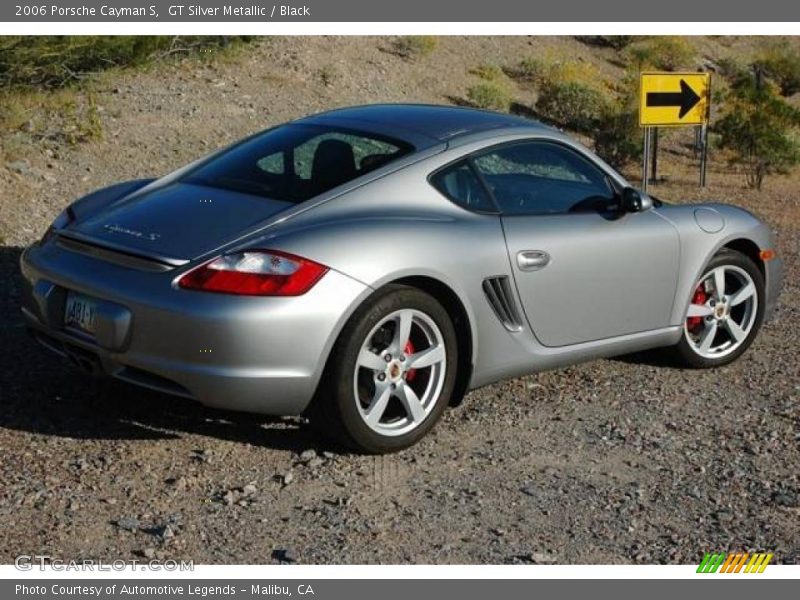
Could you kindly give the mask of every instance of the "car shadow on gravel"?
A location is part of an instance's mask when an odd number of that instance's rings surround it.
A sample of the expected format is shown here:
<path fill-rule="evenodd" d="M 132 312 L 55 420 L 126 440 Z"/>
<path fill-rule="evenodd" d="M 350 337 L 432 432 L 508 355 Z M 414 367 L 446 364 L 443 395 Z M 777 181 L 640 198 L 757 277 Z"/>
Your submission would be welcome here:
<path fill-rule="evenodd" d="M 617 356 L 609 359 L 628 364 L 645 365 L 662 368 L 679 369 L 686 369 L 679 362 L 663 349 L 658 348 L 656 349 L 648 350 Z"/>
<path fill-rule="evenodd" d="M 22 248 L 0 246 L 0 280 L 3 284 L 0 294 L 0 428 L 80 439 L 158 440 L 179 438 L 184 434 L 195 434 L 259 446 L 296 451 L 320 447 L 320 440 L 301 418 L 286 419 L 208 409 L 198 403 L 106 379 L 96 379 L 79 371 L 37 343 L 28 333 L 20 309 L 21 277 L 18 264 Z"/>

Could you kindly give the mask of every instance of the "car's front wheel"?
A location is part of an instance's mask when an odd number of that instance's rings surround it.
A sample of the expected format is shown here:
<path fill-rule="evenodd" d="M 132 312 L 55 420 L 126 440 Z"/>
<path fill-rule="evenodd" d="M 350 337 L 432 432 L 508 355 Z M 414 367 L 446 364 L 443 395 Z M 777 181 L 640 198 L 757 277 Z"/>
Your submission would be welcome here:
<path fill-rule="evenodd" d="M 420 290 L 405 286 L 391 285 L 378 291 L 355 312 L 340 335 L 332 353 L 317 401 L 322 404 L 319 416 L 323 429 L 333 428 L 333 433 L 348 446 L 368 453 L 387 453 L 407 447 L 417 442 L 432 428 L 447 406 L 454 387 L 457 368 L 457 345 L 454 327 L 446 311 L 436 299 Z"/>
<path fill-rule="evenodd" d="M 750 346 L 763 321 L 764 301 L 764 279 L 762 273 L 750 258 L 738 252 L 726 249 L 721 251 L 710 261 L 699 280 L 695 282 L 685 318 L 683 336 L 675 348 L 678 358 L 689 366 L 697 368 L 715 367 L 727 364 L 735 360 Z"/>

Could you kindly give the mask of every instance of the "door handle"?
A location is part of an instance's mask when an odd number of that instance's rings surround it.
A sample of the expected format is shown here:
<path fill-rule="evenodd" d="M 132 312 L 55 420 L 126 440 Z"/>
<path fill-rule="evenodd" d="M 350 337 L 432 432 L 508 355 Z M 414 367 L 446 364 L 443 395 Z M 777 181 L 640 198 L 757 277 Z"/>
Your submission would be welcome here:
<path fill-rule="evenodd" d="M 533 271 L 541 269 L 548 265 L 551 257 L 547 252 L 535 250 L 525 250 L 517 253 L 517 263 L 519 268 L 524 271 Z"/>

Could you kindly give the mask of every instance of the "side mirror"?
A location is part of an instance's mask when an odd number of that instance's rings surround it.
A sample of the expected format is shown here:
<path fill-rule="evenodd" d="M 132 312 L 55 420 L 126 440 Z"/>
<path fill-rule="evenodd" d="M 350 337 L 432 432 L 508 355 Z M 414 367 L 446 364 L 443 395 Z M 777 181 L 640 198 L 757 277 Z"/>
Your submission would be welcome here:
<path fill-rule="evenodd" d="M 621 209 L 625 212 L 641 212 L 651 207 L 652 207 L 652 200 L 648 197 L 642 195 L 637 189 L 630 187 L 625 187 L 621 193 Z"/>

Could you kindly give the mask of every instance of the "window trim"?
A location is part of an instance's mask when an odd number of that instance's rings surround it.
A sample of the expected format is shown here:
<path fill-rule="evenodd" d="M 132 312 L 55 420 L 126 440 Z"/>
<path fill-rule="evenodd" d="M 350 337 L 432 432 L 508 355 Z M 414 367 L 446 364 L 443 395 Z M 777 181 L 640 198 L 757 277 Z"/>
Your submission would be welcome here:
<path fill-rule="evenodd" d="M 489 214 L 507 217 L 527 217 L 564 216 L 577 213 L 566 212 L 545 214 L 536 212 L 530 213 L 507 213 L 503 211 L 493 191 L 484 176 L 474 164 L 474 159 L 483 155 L 492 153 L 504 148 L 522 144 L 539 143 L 553 145 L 572 152 L 599 171 L 604 177 L 615 196 L 619 196 L 624 186 L 617 180 L 617 176 L 611 173 L 585 151 L 561 140 L 544 137 L 529 137 L 493 144 L 463 155 L 434 170 L 428 175 L 427 179 L 432 188 L 462 209 L 478 214 Z M 480 211 L 468 208 L 438 189 L 432 182 L 432 178 L 439 173 L 463 161 L 466 161 L 481 183 L 495 207 L 496 212 Z"/>

